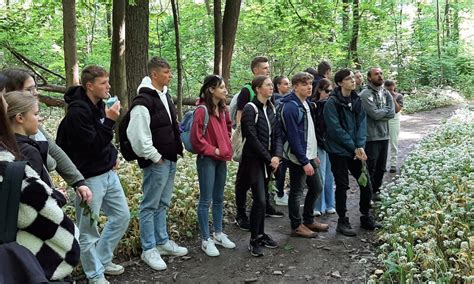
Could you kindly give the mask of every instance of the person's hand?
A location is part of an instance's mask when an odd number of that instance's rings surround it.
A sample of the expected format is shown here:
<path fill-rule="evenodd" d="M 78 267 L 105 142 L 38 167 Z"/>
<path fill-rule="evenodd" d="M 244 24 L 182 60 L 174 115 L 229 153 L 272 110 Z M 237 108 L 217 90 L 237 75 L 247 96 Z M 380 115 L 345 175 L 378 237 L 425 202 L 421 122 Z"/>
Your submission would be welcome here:
<path fill-rule="evenodd" d="M 364 148 L 357 148 L 355 151 L 355 155 L 354 160 L 357 159 L 362 160 L 360 161 L 365 161 L 367 160 L 367 156 L 365 152 Z"/>
<path fill-rule="evenodd" d="M 66 201 L 67 204 L 69 201 L 69 197 L 66 190 L 63 188 L 56 188 L 57 191 L 61 193 L 64 197 Z"/>
<path fill-rule="evenodd" d="M 117 101 L 116 103 L 109 108 L 107 106 L 105 109 L 105 113 L 106 117 L 114 121 L 117 121 L 120 115 L 120 111 L 121 107 L 120 101 Z"/>
<path fill-rule="evenodd" d="M 320 159 L 318 158 L 320 157 L 316 157 L 314 160 L 315 163 L 317 163 L 315 164 L 319 166 L 321 163 Z"/>
<path fill-rule="evenodd" d="M 82 186 L 77 187 L 76 192 L 77 196 L 80 200 L 85 202 L 88 204 L 90 204 L 92 200 L 92 193 L 90 189 L 86 185 L 82 185 Z"/>
<path fill-rule="evenodd" d="M 117 159 L 115 164 L 113 168 L 113 170 L 116 170 L 120 168 L 120 161 L 121 160 Z"/>
<path fill-rule="evenodd" d="M 303 168 L 304 171 L 307 176 L 311 176 L 315 174 L 314 169 L 312 165 L 310 164 L 312 163 L 307 163 L 309 164 L 306 164 Z"/>
<path fill-rule="evenodd" d="M 164 163 L 164 159 L 162 157 L 157 163 L 157 164 L 162 165 Z"/>
<path fill-rule="evenodd" d="M 215 151 L 214 151 L 216 156 L 220 156 L 220 150 L 217 148 L 216 147 Z"/>
<path fill-rule="evenodd" d="M 280 158 L 275 156 L 273 158 L 272 156 L 271 163 L 272 164 L 270 164 L 274 172 L 276 171 L 279 166 L 280 162 Z"/>

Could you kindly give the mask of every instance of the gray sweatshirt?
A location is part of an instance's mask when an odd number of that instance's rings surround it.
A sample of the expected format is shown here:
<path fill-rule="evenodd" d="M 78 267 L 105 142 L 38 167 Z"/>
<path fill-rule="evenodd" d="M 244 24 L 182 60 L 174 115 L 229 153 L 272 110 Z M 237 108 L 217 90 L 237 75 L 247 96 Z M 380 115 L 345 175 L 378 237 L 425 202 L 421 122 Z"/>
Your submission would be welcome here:
<path fill-rule="evenodd" d="M 359 94 L 364 108 L 367 114 L 367 142 L 374 141 L 389 140 L 389 133 L 388 120 L 394 117 L 395 113 L 395 108 L 391 94 L 381 86 L 379 87 L 374 86 L 371 82 L 367 82 L 367 87 Z"/>

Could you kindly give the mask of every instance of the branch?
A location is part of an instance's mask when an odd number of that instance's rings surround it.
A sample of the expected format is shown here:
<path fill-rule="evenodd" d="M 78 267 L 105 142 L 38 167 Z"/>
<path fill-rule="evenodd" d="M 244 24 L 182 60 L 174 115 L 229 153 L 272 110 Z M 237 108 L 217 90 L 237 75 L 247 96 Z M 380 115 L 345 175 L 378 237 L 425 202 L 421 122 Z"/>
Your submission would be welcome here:
<path fill-rule="evenodd" d="M 295 13 L 298 17 L 302 23 L 306 25 L 307 23 L 307 21 L 302 18 L 299 14 L 297 10 L 291 1 L 292 0 L 288 0 L 289 3 L 293 9 Z"/>

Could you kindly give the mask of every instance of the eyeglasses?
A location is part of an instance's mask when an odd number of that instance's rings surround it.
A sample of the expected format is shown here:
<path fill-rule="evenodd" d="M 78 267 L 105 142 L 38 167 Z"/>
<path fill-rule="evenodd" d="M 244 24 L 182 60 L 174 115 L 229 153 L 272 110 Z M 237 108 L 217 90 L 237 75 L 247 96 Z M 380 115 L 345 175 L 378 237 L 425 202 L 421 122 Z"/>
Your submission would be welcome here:
<path fill-rule="evenodd" d="M 329 94 L 330 93 L 334 90 L 330 89 L 324 89 L 325 92 Z"/>

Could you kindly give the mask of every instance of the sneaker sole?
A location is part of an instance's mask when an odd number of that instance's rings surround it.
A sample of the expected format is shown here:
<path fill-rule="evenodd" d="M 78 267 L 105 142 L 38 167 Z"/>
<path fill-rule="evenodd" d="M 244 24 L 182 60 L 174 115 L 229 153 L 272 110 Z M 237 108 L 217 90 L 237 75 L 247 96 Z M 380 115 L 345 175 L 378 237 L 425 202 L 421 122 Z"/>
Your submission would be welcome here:
<path fill-rule="evenodd" d="M 159 250 L 158 251 L 161 257 L 162 256 L 177 256 L 179 257 L 187 255 L 189 253 L 188 251 L 181 253 L 175 253 L 163 252 Z"/>
<path fill-rule="evenodd" d="M 125 271 L 125 269 L 123 269 L 119 271 L 104 271 L 104 274 L 114 276 L 120 275 L 124 273 Z"/>
<path fill-rule="evenodd" d="M 220 255 L 219 251 L 217 254 L 212 255 L 208 254 L 202 246 L 201 245 L 201 249 L 207 256 L 211 257 L 215 257 L 220 256 Z"/>
<path fill-rule="evenodd" d="M 261 257 L 265 254 L 261 253 L 263 254 L 259 254 L 253 253 L 253 252 L 250 245 L 249 245 L 248 249 L 252 256 L 257 257 Z"/>
<path fill-rule="evenodd" d="M 280 215 L 270 214 L 266 214 L 266 217 L 277 218 L 283 218 L 284 216 L 285 215 Z"/>
<path fill-rule="evenodd" d="M 215 244 L 228 249 L 232 249 L 236 247 L 235 243 L 233 246 L 225 246 L 223 243 L 219 242 L 215 239 L 214 238 L 214 242 Z"/>
<path fill-rule="evenodd" d="M 144 260 L 143 259 L 143 258 L 140 259 L 148 266 L 152 269 L 158 271 L 162 271 L 167 269 L 167 266 L 163 267 L 153 267 L 150 265 Z"/>
<path fill-rule="evenodd" d="M 276 245 L 274 246 L 263 243 L 259 244 L 267 248 L 272 249 L 278 248 L 278 245 Z"/>

